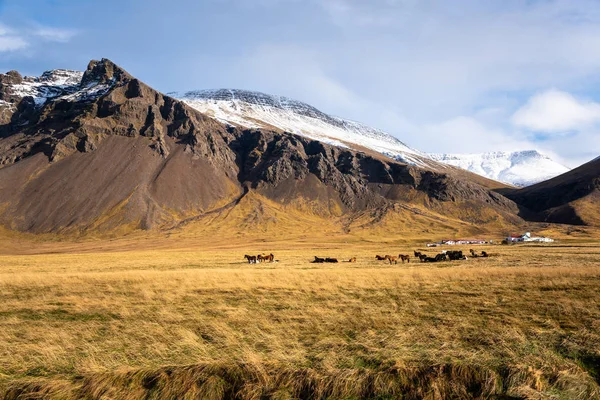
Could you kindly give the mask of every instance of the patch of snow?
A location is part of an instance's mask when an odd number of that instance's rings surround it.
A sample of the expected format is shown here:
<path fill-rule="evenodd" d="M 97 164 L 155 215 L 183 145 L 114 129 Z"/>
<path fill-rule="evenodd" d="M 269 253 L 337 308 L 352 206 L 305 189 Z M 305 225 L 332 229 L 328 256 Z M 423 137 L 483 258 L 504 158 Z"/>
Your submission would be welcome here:
<path fill-rule="evenodd" d="M 40 77 L 24 77 L 22 83 L 11 85 L 11 94 L 15 95 L 22 98 L 28 96 L 33 97 L 36 106 L 42 106 L 49 100 L 86 101 L 95 99 L 105 94 L 112 86 L 113 82 L 105 83 L 92 82 L 82 88 L 81 82 L 84 72 L 69 70 L 59 69 L 44 72 Z"/>
<path fill-rule="evenodd" d="M 465 169 L 488 178 L 516 186 L 528 186 L 554 177 L 569 171 L 569 169 L 546 156 L 534 150 L 529 151 L 507 152 L 493 152 L 478 154 L 428 154 L 432 159 L 444 163 Z"/>

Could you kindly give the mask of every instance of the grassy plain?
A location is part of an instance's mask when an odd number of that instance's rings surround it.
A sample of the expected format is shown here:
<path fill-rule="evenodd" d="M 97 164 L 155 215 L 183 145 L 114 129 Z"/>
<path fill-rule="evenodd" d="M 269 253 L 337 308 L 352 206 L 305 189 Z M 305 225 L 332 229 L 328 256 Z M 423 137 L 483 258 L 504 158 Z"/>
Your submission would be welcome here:
<path fill-rule="evenodd" d="M 359 240 L 279 241 L 241 240 L 197 242 L 192 237 L 182 241 L 139 239 L 49 243 L 14 239 L 0 253 L 0 398 L 112 399 L 199 398 L 285 399 L 300 398 L 546 398 L 587 399 L 600 398 L 600 245 L 593 240 L 567 239 L 552 245 L 478 246 L 477 251 L 486 250 L 492 257 L 431 264 L 416 263 L 392 265 L 374 260 L 374 254 L 409 253 L 424 246 L 406 243 L 371 243 Z M 279 263 L 250 265 L 242 261 L 243 254 L 273 251 Z M 358 263 L 311 264 L 314 255 L 347 259 L 356 256 Z"/>

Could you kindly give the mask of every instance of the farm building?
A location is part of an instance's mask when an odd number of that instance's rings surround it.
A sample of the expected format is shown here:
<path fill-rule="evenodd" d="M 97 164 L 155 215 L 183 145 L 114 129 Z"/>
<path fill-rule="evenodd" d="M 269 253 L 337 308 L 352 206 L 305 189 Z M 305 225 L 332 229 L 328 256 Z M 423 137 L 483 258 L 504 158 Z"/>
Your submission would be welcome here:
<path fill-rule="evenodd" d="M 477 244 L 484 244 L 488 243 L 484 240 L 480 239 L 447 239 L 443 240 L 439 241 L 441 242 L 431 243 L 427 244 L 427 247 L 435 247 L 445 245 L 464 245 L 468 244 L 472 245 Z"/>
<path fill-rule="evenodd" d="M 508 242 L 554 242 L 554 239 L 546 237 L 532 237 L 530 232 L 526 232 L 526 233 L 520 236 L 512 235 L 506 238 L 507 243 Z"/>

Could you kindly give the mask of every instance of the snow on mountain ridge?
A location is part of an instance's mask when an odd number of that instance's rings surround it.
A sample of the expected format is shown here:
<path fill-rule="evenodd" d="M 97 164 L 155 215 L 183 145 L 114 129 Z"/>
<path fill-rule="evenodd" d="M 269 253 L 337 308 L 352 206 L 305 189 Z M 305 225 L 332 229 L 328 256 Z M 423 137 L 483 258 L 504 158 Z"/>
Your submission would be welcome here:
<path fill-rule="evenodd" d="M 420 165 L 425 165 L 429 159 L 426 155 L 408 146 L 400 140 L 385 132 L 354 121 L 347 120 L 327 114 L 308 104 L 282 96 L 276 96 L 258 92 L 234 89 L 218 89 L 214 90 L 198 90 L 181 93 L 173 92 L 167 94 L 183 101 L 192 107 L 223 122 L 235 124 L 251 128 L 258 128 L 272 126 L 279 129 L 318 140 L 338 146 L 347 147 L 353 144 L 367 148 L 404 162 Z"/>
<path fill-rule="evenodd" d="M 84 101 L 99 97 L 110 89 L 112 83 L 89 82 L 83 85 L 82 79 L 85 73 L 78 71 L 64 69 L 51 70 L 46 71 L 39 77 L 24 76 L 19 83 L 12 84 L 10 88 L 11 95 L 21 98 L 29 96 L 33 97 L 34 101 L 37 106 L 41 106 L 49 99 L 59 99 L 71 101 Z"/>
<path fill-rule="evenodd" d="M 570 170 L 569 169 L 535 150 L 526 150 L 528 151 L 504 152 L 492 152 L 477 154 L 428 154 L 432 159 L 444 163 L 465 169 L 498 181 L 516 186 L 528 186 L 554 177 Z"/>

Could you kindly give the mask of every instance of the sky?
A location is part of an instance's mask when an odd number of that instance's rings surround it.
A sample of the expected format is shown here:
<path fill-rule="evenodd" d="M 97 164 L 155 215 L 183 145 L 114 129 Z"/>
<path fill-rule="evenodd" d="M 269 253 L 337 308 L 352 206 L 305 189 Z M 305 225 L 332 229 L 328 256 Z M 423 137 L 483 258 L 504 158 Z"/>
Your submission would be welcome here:
<path fill-rule="evenodd" d="M 25 75 L 39 75 L 46 70 L 60 68 L 84 70 L 91 59 L 109 58 L 146 83 L 163 92 L 221 88 L 249 89 L 289 97 L 309 103 L 325 112 L 383 129 L 415 148 L 428 152 L 463 153 L 536 149 L 572 168 L 600 155 L 600 1 L 594 0 L 189 0 L 0 0 L 0 73 L 15 69 Z"/>

